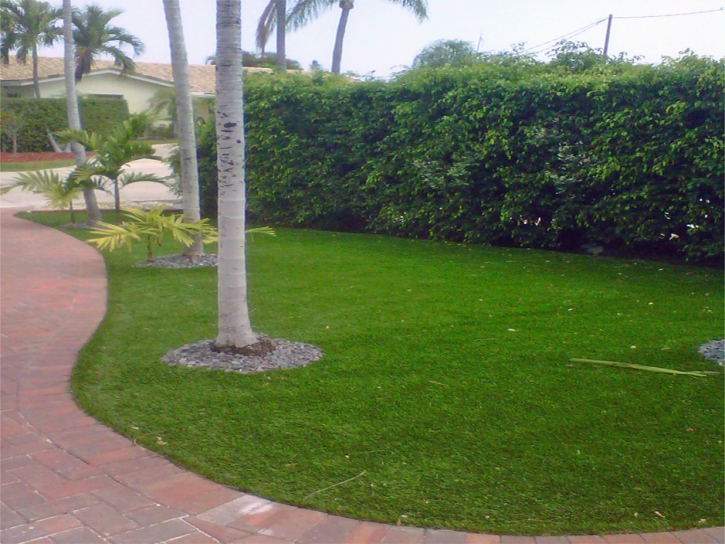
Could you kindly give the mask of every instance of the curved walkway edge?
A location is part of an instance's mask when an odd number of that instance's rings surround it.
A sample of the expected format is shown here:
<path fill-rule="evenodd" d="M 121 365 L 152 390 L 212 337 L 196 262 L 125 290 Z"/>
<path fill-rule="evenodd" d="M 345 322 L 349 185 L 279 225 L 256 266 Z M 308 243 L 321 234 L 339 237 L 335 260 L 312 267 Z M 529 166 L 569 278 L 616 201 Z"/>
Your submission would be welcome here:
<path fill-rule="evenodd" d="M 0 543 L 81 544 L 105 543 L 122 544 L 290 544 L 418 544 L 725 544 L 724 527 L 674 532 L 620 535 L 552 537 L 501 536 L 396 526 L 359 521 L 283 505 L 221 486 L 186 471 L 96 422 L 77 408 L 69 392 L 69 377 L 79 351 L 103 318 L 106 306 L 106 275 L 103 260 L 93 248 L 61 232 L 13 217 L 10 210 L 3 210 L 1 217 L 2 314 L 1 431 Z"/>

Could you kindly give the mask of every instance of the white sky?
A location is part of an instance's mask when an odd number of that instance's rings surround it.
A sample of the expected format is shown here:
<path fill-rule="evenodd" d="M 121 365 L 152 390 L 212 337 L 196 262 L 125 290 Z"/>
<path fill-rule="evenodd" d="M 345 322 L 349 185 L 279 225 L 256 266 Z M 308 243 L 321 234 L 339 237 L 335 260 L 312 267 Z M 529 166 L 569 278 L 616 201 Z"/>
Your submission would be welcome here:
<path fill-rule="evenodd" d="M 342 70 L 384 77 L 410 64 L 423 47 L 438 39 L 460 39 L 480 45 L 480 51 L 510 50 L 512 44 L 523 42 L 532 47 L 591 24 L 612 14 L 616 17 L 649 16 L 719 9 L 725 6 L 724 0 L 428 0 L 429 18 L 420 24 L 410 12 L 387 0 L 357 0 L 349 19 L 344 45 Z M 688 48 L 698 54 L 720 58 L 725 57 L 725 10 L 720 12 L 676 17 L 613 20 L 609 52 L 611 56 L 625 50 L 630 56 L 644 55 L 644 62 L 659 63 L 662 56 L 674 56 Z M 146 52 L 135 60 L 151 62 L 169 62 L 168 38 L 161 0 L 93 0 L 104 8 L 120 7 L 125 12 L 111 22 L 140 37 L 146 46 Z M 336 5 L 302 30 L 288 34 L 287 57 L 298 60 L 306 69 L 314 59 L 329 70 L 332 50 L 340 9 Z M 215 0 L 180 0 L 189 60 L 193 64 L 201 64 L 215 49 Z M 257 20 L 268 0 L 242 0 L 243 18 L 243 49 L 253 51 Z M 587 42 L 592 48 L 603 47 L 607 22 L 576 36 L 572 40 Z M 62 56 L 62 46 L 41 50 L 41 55 Z M 74 7 L 85 5 L 85 0 L 73 0 Z M 274 37 L 266 49 L 274 51 Z"/>

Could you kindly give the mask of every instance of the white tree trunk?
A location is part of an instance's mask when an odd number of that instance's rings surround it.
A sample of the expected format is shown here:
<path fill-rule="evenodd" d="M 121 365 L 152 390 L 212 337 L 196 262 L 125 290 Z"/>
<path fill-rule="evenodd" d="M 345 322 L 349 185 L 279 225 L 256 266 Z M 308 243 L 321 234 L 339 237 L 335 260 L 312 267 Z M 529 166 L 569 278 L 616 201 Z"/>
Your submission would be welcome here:
<path fill-rule="evenodd" d="M 82 130 L 77 97 L 75 77 L 75 45 L 73 40 L 72 23 L 72 11 L 71 0 L 63 0 L 62 9 L 63 16 L 64 50 L 64 69 L 68 125 L 71 130 Z M 102 219 L 93 188 L 84 188 L 83 192 L 87 213 L 87 225 L 93 226 Z M 86 160 L 85 150 L 83 146 L 76 142 L 71 142 L 71 148 L 75 157 L 76 166 L 80 164 Z"/>
<path fill-rule="evenodd" d="M 218 170 L 218 222 L 219 236 L 218 269 L 218 336 L 215 343 L 217 348 L 238 348 L 255 343 L 257 339 L 252 329 L 248 309 L 245 252 L 245 174 L 241 31 L 241 0 L 217 0 L 216 97 L 217 164 Z"/>
<path fill-rule="evenodd" d="M 200 221 L 198 168 L 197 163 L 195 132 L 194 127 L 195 123 L 189 77 L 188 63 L 180 9 L 178 0 L 163 0 L 165 15 L 168 29 L 175 93 L 175 97 L 177 116 L 177 126 L 179 134 L 179 148 L 181 161 L 182 195 L 182 202 L 185 222 L 191 222 Z M 203 247 L 200 234 L 193 244 L 184 251 L 185 256 L 203 255 Z"/>

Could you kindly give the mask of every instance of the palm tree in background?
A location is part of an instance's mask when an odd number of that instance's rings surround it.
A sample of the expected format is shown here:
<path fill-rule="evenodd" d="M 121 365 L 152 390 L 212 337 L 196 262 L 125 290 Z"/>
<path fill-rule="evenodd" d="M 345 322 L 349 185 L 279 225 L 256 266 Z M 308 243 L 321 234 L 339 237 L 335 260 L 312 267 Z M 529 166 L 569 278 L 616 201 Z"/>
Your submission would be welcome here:
<path fill-rule="evenodd" d="M 30 53 L 32 61 L 32 69 L 33 85 L 36 98 L 41 98 L 38 80 L 38 51 L 39 47 L 52 45 L 62 34 L 62 28 L 54 24 L 61 19 L 61 10 L 53 7 L 49 3 L 37 0 L 1 0 L 0 5 L 0 58 L 4 64 L 8 64 L 10 52 L 15 51 L 18 62 L 25 64 Z"/>
<path fill-rule="evenodd" d="M 82 128 L 79 110 L 77 93 L 75 84 L 74 71 L 75 47 L 73 38 L 72 9 L 71 0 L 63 0 L 62 8 L 64 47 L 64 72 L 66 92 L 66 106 L 69 130 L 80 131 Z M 86 206 L 87 216 L 86 223 L 93 228 L 101 219 L 100 211 L 92 184 L 83 184 L 81 188 Z M 71 146 L 77 167 L 86 161 L 85 148 L 77 142 L 72 141 Z M 72 210 L 72 200 L 70 206 Z"/>
<path fill-rule="evenodd" d="M 276 40 L 277 66 L 280 71 L 285 72 L 287 68 L 286 55 L 286 35 L 287 19 L 286 15 L 287 5 L 286 0 L 270 0 L 263 12 L 259 20 L 256 33 L 256 43 L 261 52 L 261 57 L 264 58 L 265 48 L 271 34 L 276 28 Z"/>
<path fill-rule="evenodd" d="M 337 3 L 342 11 L 338 25 L 332 60 L 332 72 L 339 75 L 340 71 L 344 36 L 350 12 L 354 7 L 355 0 L 299 0 L 289 13 L 288 24 L 292 29 L 297 29 L 317 18 L 320 14 Z M 421 21 L 427 18 L 427 0 L 388 0 L 411 11 Z"/>
<path fill-rule="evenodd" d="M 113 9 L 106 11 L 94 4 L 86 6 L 83 10 L 74 10 L 73 21 L 75 27 L 74 36 L 76 47 L 76 70 L 75 75 L 76 81 L 80 81 L 83 75 L 90 73 L 94 61 L 98 56 L 105 55 L 113 57 L 115 66 L 121 67 L 123 73 L 133 71 L 135 67 L 134 61 L 121 49 L 125 46 L 130 46 L 135 56 L 143 53 L 145 48 L 143 44 L 139 39 L 122 28 L 109 25 L 111 20 L 121 14 L 123 10 Z"/>
<path fill-rule="evenodd" d="M 182 200 L 185 222 L 195 223 L 200 220 L 199 188 L 195 130 L 195 119 L 189 77 L 189 70 L 179 0 L 163 0 L 169 38 L 174 84 L 176 117 L 179 134 L 179 146 L 181 178 L 183 191 Z M 190 256 L 197 256 L 203 253 L 202 235 L 198 233 L 194 238 L 194 242 L 186 247 L 183 255 Z"/>

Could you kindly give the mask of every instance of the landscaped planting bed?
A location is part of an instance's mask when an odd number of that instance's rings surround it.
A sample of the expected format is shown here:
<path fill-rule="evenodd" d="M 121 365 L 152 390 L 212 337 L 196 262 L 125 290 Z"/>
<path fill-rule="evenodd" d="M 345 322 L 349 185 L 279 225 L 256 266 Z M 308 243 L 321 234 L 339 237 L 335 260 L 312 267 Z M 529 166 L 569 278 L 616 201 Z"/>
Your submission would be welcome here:
<path fill-rule="evenodd" d="M 159 361 L 168 350 L 216 335 L 216 271 L 212 268 L 177 270 L 132 267 L 144 257 L 142 249 L 105 254 L 109 276 L 109 309 L 105 321 L 82 352 L 72 380 L 73 393 L 83 409 L 144 445 L 207 477 L 266 498 L 346 516 L 401 524 L 507 534 L 575 534 L 671 530 L 723 524 L 723 374 L 702 378 L 577 363 L 570 358 L 590 358 L 686 370 L 720 370 L 697 353 L 699 344 L 722 337 L 723 280 L 721 270 L 583 255 L 429 242 L 367 235 L 280 229 L 276 238 L 257 236 L 248 248 L 252 320 L 257 331 L 273 337 L 310 343 L 324 349 L 325 358 L 302 369 L 250 374 L 172 367 Z M 32 216 L 58 226 L 69 219 L 61 214 Z"/>

